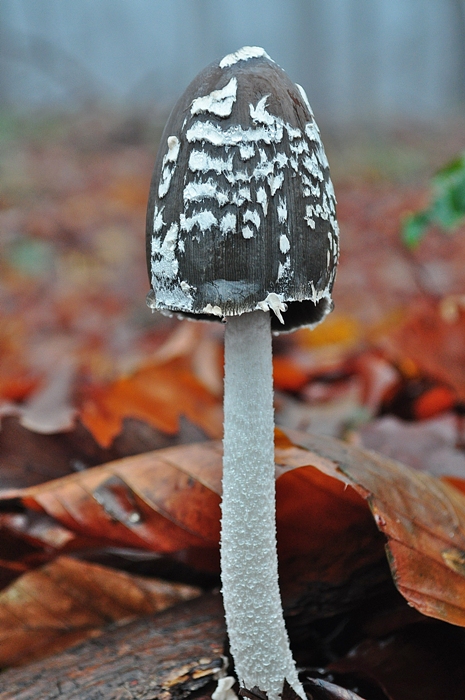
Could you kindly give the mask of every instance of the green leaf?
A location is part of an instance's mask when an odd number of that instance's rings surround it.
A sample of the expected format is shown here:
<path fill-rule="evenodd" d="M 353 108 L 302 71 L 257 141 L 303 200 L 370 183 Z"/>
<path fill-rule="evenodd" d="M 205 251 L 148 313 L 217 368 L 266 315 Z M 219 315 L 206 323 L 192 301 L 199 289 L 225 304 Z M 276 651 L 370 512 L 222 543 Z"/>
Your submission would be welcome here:
<path fill-rule="evenodd" d="M 425 210 L 425 211 L 407 215 L 403 221 L 402 232 L 402 239 L 406 246 L 410 248 L 416 247 L 425 234 L 427 229 L 431 222 L 430 214 Z"/>
<path fill-rule="evenodd" d="M 410 247 L 416 246 L 425 234 L 428 227 L 431 223 L 435 223 L 447 231 L 451 231 L 459 225 L 465 218 L 465 152 L 439 170 L 432 180 L 433 191 L 430 205 L 425 209 L 406 217 L 402 226 L 402 238 L 405 244 Z"/>
<path fill-rule="evenodd" d="M 433 189 L 434 195 L 431 207 L 432 219 L 440 225 L 447 229 L 451 229 L 457 226 L 465 215 L 465 153 L 439 171 L 433 180 Z"/>
<path fill-rule="evenodd" d="M 42 277 L 50 273 L 53 268 L 53 249 L 49 242 L 31 238 L 23 238 L 12 243 L 7 247 L 6 254 L 6 260 L 13 268 L 24 275 L 36 277 Z"/>
<path fill-rule="evenodd" d="M 447 183 L 452 177 L 452 179 L 458 176 L 463 178 L 465 171 L 465 152 L 458 157 L 451 161 L 438 171 L 433 180 L 436 184 Z"/>

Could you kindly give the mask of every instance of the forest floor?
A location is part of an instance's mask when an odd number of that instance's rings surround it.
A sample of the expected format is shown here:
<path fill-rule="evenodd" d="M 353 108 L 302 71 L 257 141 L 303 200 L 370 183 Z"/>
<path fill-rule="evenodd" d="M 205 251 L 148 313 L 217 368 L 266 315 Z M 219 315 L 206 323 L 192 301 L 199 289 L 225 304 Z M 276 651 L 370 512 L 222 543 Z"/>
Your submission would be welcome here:
<path fill-rule="evenodd" d="M 16 667 L 0 675 L 0 700 L 13 700 L 29 684 L 28 667 L 38 676 L 41 660 L 86 639 L 105 638 L 108 624 L 138 618 L 217 586 L 217 524 L 205 521 L 205 541 L 200 546 L 185 519 L 178 532 L 159 541 L 151 505 L 145 533 L 134 534 L 140 495 L 154 475 L 142 456 L 149 451 L 176 448 L 172 461 L 185 466 L 184 444 L 222 439 L 222 324 L 185 322 L 152 314 L 144 302 L 149 288 L 145 258 L 145 213 L 150 179 L 161 131 L 147 116 L 97 112 L 71 116 L 3 117 L 0 121 L 0 581 L 0 667 Z M 334 290 L 335 310 L 320 327 L 275 338 L 276 423 L 284 430 L 282 464 L 291 469 L 290 445 L 316 454 L 319 449 L 289 431 L 338 438 L 356 450 L 365 446 L 429 476 L 446 477 L 461 490 L 465 481 L 465 225 L 448 234 L 433 226 L 418 246 L 410 249 L 401 240 L 402 218 L 429 203 L 431 175 L 465 148 L 465 122 L 442 127 L 401 125 L 389 132 L 364 130 L 323 131 L 336 192 L 342 253 Z M 456 633 L 465 623 L 465 582 L 462 551 L 455 539 L 456 557 L 446 570 L 457 576 L 458 613 L 435 592 L 445 612 L 407 594 L 397 580 L 398 588 L 418 611 L 412 619 L 406 603 L 398 615 L 399 625 L 381 623 L 380 615 L 400 610 L 393 585 L 388 591 L 389 604 L 363 612 L 365 622 L 350 634 L 363 595 L 377 602 L 382 581 L 378 536 L 366 526 L 376 545 L 362 544 L 368 577 L 348 604 L 333 597 L 340 570 L 312 579 L 306 571 L 307 598 L 289 587 L 283 595 L 294 619 L 297 654 L 303 666 L 320 667 L 319 677 L 339 682 L 369 700 L 439 700 L 465 697 L 463 638 Z M 111 690 L 99 697 L 188 697 L 195 685 L 172 685 L 164 678 L 162 690 L 132 690 L 129 680 L 118 696 Z M 128 457 L 137 488 L 109 466 L 104 482 L 95 467 Z M 215 452 L 211 490 L 205 497 L 214 522 L 218 509 L 218 456 Z M 376 487 L 346 466 L 356 492 L 376 501 Z M 80 680 L 70 689 L 31 697 L 95 698 L 92 689 L 75 696 Z M 201 484 L 208 453 L 194 453 L 191 477 Z M 320 619 L 307 600 L 319 584 L 327 609 Z M 306 658 L 302 650 L 309 638 L 319 638 L 320 653 Z M 335 690 L 313 689 L 314 698 L 343 698 Z M 323 537 L 307 546 L 321 557 Z M 336 530 L 347 535 L 351 527 L 343 516 Z M 412 678 L 399 683 L 397 668 L 406 673 L 409 664 Z M 465 521 L 457 510 L 455 528 L 465 533 Z M 407 500 L 408 488 L 395 477 L 396 487 Z M 442 590 L 448 586 L 444 571 L 435 582 Z M 428 621 L 441 619 L 419 632 L 426 609 Z M 444 647 L 431 667 L 435 644 Z M 424 503 L 433 499 L 434 486 L 429 485 Z M 408 663 L 389 650 L 391 641 Z M 105 598 L 110 579 L 116 594 Z M 394 535 L 375 522 L 390 542 Z M 327 459 L 337 464 L 336 452 L 329 450 Z M 280 548 L 292 550 L 284 534 Z M 428 566 L 417 571 L 414 588 Z M 221 640 L 222 627 L 209 632 Z M 62 485 L 65 495 L 51 502 Z M 365 506 L 357 523 L 365 523 Z M 408 545 L 417 552 L 418 539 Z"/>

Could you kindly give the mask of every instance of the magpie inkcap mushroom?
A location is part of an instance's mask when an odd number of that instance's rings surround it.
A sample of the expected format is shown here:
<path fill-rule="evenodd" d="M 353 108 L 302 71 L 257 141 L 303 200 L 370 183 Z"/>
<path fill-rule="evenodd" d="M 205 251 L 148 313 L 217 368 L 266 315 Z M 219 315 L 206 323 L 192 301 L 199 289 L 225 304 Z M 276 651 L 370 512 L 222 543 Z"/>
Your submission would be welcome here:
<path fill-rule="evenodd" d="M 271 700 L 281 699 L 285 680 L 303 700 L 305 695 L 293 660 L 283 616 L 279 587 L 276 544 L 274 434 L 271 333 L 319 323 L 332 308 L 331 294 L 338 256 L 338 229 L 335 216 L 335 199 L 327 161 L 314 118 L 303 89 L 295 85 L 260 47 L 245 47 L 206 68 L 189 86 L 173 110 L 165 129 L 152 178 L 147 217 L 147 260 L 152 289 L 147 299 L 151 309 L 196 319 L 225 321 L 225 370 L 221 548 L 222 591 L 231 652 L 239 680 L 248 688 L 258 687 Z M 231 679 L 215 692 L 215 700 L 224 700 L 223 689 L 231 690 Z"/>
<path fill-rule="evenodd" d="M 204 320 L 218 320 L 256 310 L 272 310 L 272 331 L 279 332 L 318 324 L 332 308 L 331 294 L 338 256 L 338 230 L 335 211 L 335 197 L 326 157 L 315 120 L 304 90 L 292 82 L 285 72 L 259 47 L 245 47 L 207 67 L 189 85 L 173 109 L 163 133 L 151 184 L 147 217 L 147 262 L 152 289 L 147 302 L 154 310 Z"/>

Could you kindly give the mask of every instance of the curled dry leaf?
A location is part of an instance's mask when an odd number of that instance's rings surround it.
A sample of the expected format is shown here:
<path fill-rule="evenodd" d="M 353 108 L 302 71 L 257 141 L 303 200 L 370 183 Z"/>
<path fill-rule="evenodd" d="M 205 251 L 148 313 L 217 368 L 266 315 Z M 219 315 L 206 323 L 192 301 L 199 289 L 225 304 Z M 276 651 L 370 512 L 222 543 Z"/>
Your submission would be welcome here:
<path fill-rule="evenodd" d="M 133 576 L 97 565 L 62 557 L 42 568 L 25 574 L 0 594 L 0 666 L 10 666 L 25 663 L 64 649 L 86 638 L 98 635 L 106 624 L 161 611 L 178 602 L 199 596 L 199 590 L 193 587 Z"/>
<path fill-rule="evenodd" d="M 280 583 L 285 606 L 292 613 L 287 625 L 292 636 L 295 623 L 308 622 L 348 610 L 379 591 L 380 587 L 389 582 L 389 572 L 384 555 L 384 539 L 377 529 L 364 498 L 340 479 L 324 473 L 320 468 L 321 459 L 318 454 L 296 445 L 295 439 L 288 439 L 292 432 L 276 430 L 275 457 L 277 477 L 276 492 L 278 544 L 278 557 L 280 564 Z M 327 447 L 331 451 L 332 440 Z"/>
<path fill-rule="evenodd" d="M 385 541 L 376 528 L 387 537 L 388 557 L 395 583 L 408 602 L 425 614 L 465 627 L 465 499 L 456 489 L 431 476 L 411 469 L 380 455 L 360 449 L 334 439 L 289 431 L 278 431 L 276 445 L 277 479 L 277 515 L 282 584 L 289 603 L 295 607 L 303 602 L 316 605 L 315 617 L 345 609 L 379 588 L 383 575 L 379 565 Z M 211 442 L 174 447 L 120 460 L 39 486 L 3 493 L 4 509 L 10 502 L 47 513 L 65 528 L 95 542 L 175 554 L 200 568 L 216 566 L 219 535 L 221 472 L 221 444 Z M 324 603 L 328 602 L 326 589 L 333 587 L 333 597 L 329 610 L 313 595 L 322 588 L 326 585 Z"/>
<path fill-rule="evenodd" d="M 88 545 L 129 547 L 163 553 L 184 553 L 185 561 L 193 559 L 199 568 L 216 570 L 218 566 L 218 552 L 220 511 L 221 449 L 217 443 L 203 443 L 179 447 L 174 452 L 169 448 L 115 461 L 30 488 L 4 491 L 2 496 L 16 507 L 18 497 L 25 508 L 48 514 L 66 530 L 86 539 Z"/>
<path fill-rule="evenodd" d="M 3 497 L 13 503 L 21 502 L 25 508 L 44 512 L 66 530 L 100 546 L 131 547 L 180 556 L 182 560 L 200 569 L 217 570 L 220 521 L 221 470 L 222 452 L 220 443 L 210 442 L 169 448 L 119 460 L 31 488 L 5 491 Z M 363 597 L 373 582 L 370 576 L 358 582 L 355 573 L 384 559 L 383 542 L 363 499 L 352 489 L 347 489 L 345 484 L 312 468 L 295 470 L 294 466 L 306 466 L 312 463 L 308 450 L 287 445 L 277 449 L 276 458 L 284 473 L 278 480 L 277 495 L 279 543 L 283 584 L 289 603 L 294 606 L 308 590 L 309 582 L 318 589 L 320 581 L 333 584 L 334 597 L 326 596 L 325 606 L 337 606 L 341 586 L 346 584 L 353 590 L 344 608 Z M 317 618 L 324 607 L 318 598 L 314 605 Z M 331 548 L 326 547 L 329 540 L 334 544 Z M 312 508 L 307 507 L 311 498 Z"/>
<path fill-rule="evenodd" d="M 289 431 L 288 436 L 297 446 L 306 448 L 314 452 L 312 463 L 325 473 L 346 482 L 367 500 L 378 527 L 388 538 L 387 553 L 396 586 L 408 602 L 424 614 L 465 627 L 465 499 L 456 489 L 428 474 L 416 471 L 376 453 L 362 450 L 333 439 L 317 436 L 307 436 Z"/>

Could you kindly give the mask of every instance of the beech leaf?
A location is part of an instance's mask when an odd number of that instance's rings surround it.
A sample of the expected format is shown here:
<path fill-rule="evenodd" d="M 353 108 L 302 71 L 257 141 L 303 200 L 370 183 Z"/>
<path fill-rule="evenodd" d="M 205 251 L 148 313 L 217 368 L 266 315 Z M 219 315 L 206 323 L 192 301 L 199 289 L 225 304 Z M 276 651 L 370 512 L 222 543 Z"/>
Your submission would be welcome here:
<path fill-rule="evenodd" d="M 111 622 L 127 620 L 146 614 L 158 612 L 178 602 L 196 597 L 200 592 L 194 587 L 134 576 L 97 565 L 65 557 L 61 557 L 41 568 L 25 574 L 0 594 L 0 666 L 10 666 L 25 663 L 62 650 L 86 638 L 100 634 L 103 627 Z"/>
<path fill-rule="evenodd" d="M 378 528 L 387 536 L 387 552 L 392 574 L 398 589 L 411 605 L 424 614 L 465 627 L 465 566 L 461 565 L 465 558 L 465 500 L 458 490 L 430 475 L 410 468 L 376 453 L 363 450 L 333 439 L 288 432 L 296 445 L 313 451 L 320 456 L 320 463 L 314 465 L 335 478 L 343 479 L 367 500 Z"/>
<path fill-rule="evenodd" d="M 179 420 L 183 415 L 204 431 L 211 438 L 220 437 L 222 433 L 222 415 L 221 398 L 211 392 L 193 373 L 186 357 L 177 357 L 161 364 L 151 364 L 138 370 L 130 376 L 120 378 L 105 386 L 88 388 L 84 395 L 79 412 L 82 423 L 90 430 L 97 441 L 103 447 L 108 447 L 116 436 L 121 432 L 124 418 L 129 417 L 142 420 L 169 435 L 175 434 L 179 429 Z"/>
<path fill-rule="evenodd" d="M 20 668 L 10 668 L 0 675 L 0 700 L 49 700 L 53 698 L 63 700 L 88 700 L 92 698 L 102 700 L 129 700 L 183 698 L 210 694 L 216 685 L 214 679 L 224 666 L 224 648 L 225 630 L 224 615 L 219 594 L 208 594 L 174 606 L 161 612 L 122 624 L 111 624 L 99 639 L 89 639 L 49 658 L 46 662 L 39 660 Z"/>
<path fill-rule="evenodd" d="M 376 528 L 384 534 L 393 578 L 401 594 L 422 613 L 465 627 L 465 498 L 456 488 L 429 475 L 412 469 L 383 456 L 334 439 L 286 430 L 277 432 L 276 444 L 277 484 L 277 522 L 282 584 L 292 605 L 307 596 L 311 605 L 313 585 L 323 582 L 328 586 L 354 580 L 357 584 L 354 599 L 338 603 L 350 606 L 379 584 L 381 573 L 363 580 L 362 573 L 376 568 L 382 554 L 383 540 Z M 70 531 L 97 542 L 179 555 L 200 568 L 217 566 L 220 511 L 221 443 L 209 442 L 174 447 L 120 460 L 42 485 L 0 493 L 4 508 L 11 502 L 45 512 Z M 334 595 L 341 597 L 340 588 L 336 585 Z"/>
<path fill-rule="evenodd" d="M 444 298 L 441 304 L 427 299 L 413 306 L 404 321 L 396 330 L 383 339 L 383 345 L 396 360 L 408 358 L 423 372 L 454 388 L 459 400 L 465 400 L 465 313 L 462 307 L 463 298 L 451 296 Z M 460 265 L 464 266 L 461 259 Z"/>
<path fill-rule="evenodd" d="M 221 459 L 221 449 L 218 443 L 201 443 L 160 450 L 126 458 L 57 479 L 35 487 L 4 491 L 3 498 L 19 498 L 25 507 L 44 512 L 70 531 L 94 540 L 95 545 L 107 545 L 138 548 L 163 553 L 172 553 L 187 549 L 217 550 L 219 540 Z"/>

